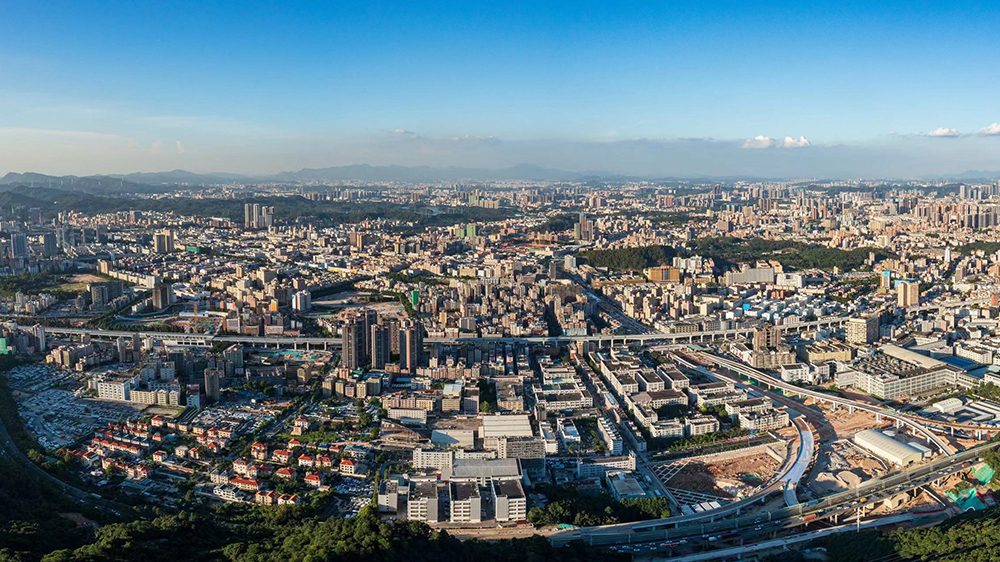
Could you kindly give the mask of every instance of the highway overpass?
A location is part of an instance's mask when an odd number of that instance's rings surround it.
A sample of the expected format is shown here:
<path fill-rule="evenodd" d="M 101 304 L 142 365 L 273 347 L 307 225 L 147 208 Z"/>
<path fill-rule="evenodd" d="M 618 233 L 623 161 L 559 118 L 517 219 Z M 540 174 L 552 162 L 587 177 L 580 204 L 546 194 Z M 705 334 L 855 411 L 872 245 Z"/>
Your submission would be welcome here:
<path fill-rule="evenodd" d="M 867 480 L 857 487 L 809 502 L 774 510 L 738 514 L 734 517 L 719 516 L 715 519 L 692 521 L 687 515 L 639 522 L 580 528 L 556 533 L 549 538 L 557 546 L 563 546 L 575 540 L 581 540 L 596 547 L 697 537 L 733 532 L 781 523 L 782 528 L 798 526 L 812 521 L 830 519 L 837 521 L 840 517 L 855 513 L 864 515 L 866 508 L 884 500 L 945 479 L 951 474 L 964 470 L 966 464 L 975 461 L 985 451 L 1000 446 L 1000 441 L 987 443 L 949 456 L 939 457 L 928 462 L 882 478 Z"/>
<path fill-rule="evenodd" d="M 751 337 L 754 328 L 665 333 L 571 336 L 485 337 L 430 337 L 423 339 L 427 344 L 440 343 L 513 343 L 545 345 L 585 342 L 614 344 L 647 343 L 679 344 L 702 343 L 717 341 L 731 341 Z M 138 331 L 141 336 L 160 340 L 166 345 L 192 347 L 210 347 L 215 343 L 240 343 L 256 347 L 301 348 L 340 348 L 341 338 L 297 336 L 261 336 L 194 334 L 150 331 Z M 130 338 L 136 332 L 125 330 L 106 330 L 91 328 L 46 327 L 46 331 L 51 334 L 77 336 L 88 334 L 93 338 L 104 339 Z M 833 328 L 841 326 L 847 321 L 847 317 L 831 317 L 825 319 L 778 326 L 781 331 L 806 331 L 822 328 Z"/>
<path fill-rule="evenodd" d="M 739 362 L 723 358 L 707 352 L 698 352 L 703 358 L 720 366 L 771 388 L 777 388 L 788 394 L 812 398 L 818 401 L 825 402 L 848 408 L 852 411 L 856 409 L 875 414 L 877 419 L 886 418 L 893 420 L 899 425 L 903 425 L 926 437 L 929 443 L 938 448 L 943 454 L 948 455 L 952 454 L 951 448 L 944 440 L 934 433 L 924 424 L 911 417 L 891 409 L 845 398 L 825 392 L 801 387 L 771 376 Z"/>
<path fill-rule="evenodd" d="M 717 341 L 732 341 L 749 338 L 753 334 L 754 327 L 701 331 L 683 331 L 664 333 L 647 333 L 604 335 L 568 336 L 480 337 L 430 337 L 423 339 L 427 344 L 480 343 L 510 343 L 552 345 L 582 342 L 616 345 L 661 343 L 666 344 L 683 344 L 706 343 Z M 241 343 L 249 346 L 302 349 L 316 348 L 320 349 L 339 348 L 342 339 L 304 336 L 256 336 L 234 335 L 191 334 L 151 331 L 139 331 L 140 335 L 158 340 L 169 346 L 210 347 L 215 343 Z M 832 329 L 843 327 L 850 318 L 846 316 L 833 316 L 812 321 L 784 324 L 776 326 L 781 332 L 804 332 L 823 328 Z M 93 337 L 104 339 L 115 339 L 119 337 L 130 337 L 136 332 L 127 330 L 105 330 L 89 328 L 75 328 L 45 327 L 51 334 L 74 335 L 89 334 Z M 938 303 L 930 303 L 910 308 L 909 312 L 915 312 L 988 303 L 990 298 L 980 298 L 966 301 L 949 301 Z"/>
<path fill-rule="evenodd" d="M 699 353 L 704 359 L 766 385 L 792 393 L 834 403 L 844 407 L 861 409 L 896 421 L 923 435 L 944 452 L 943 456 L 917 467 L 879 479 L 869 480 L 854 490 L 837 494 L 806 504 L 797 503 L 768 513 L 765 520 L 770 521 L 800 517 L 839 506 L 846 502 L 859 502 L 864 497 L 890 490 L 890 495 L 913 489 L 941 478 L 937 471 L 950 470 L 967 461 L 976 459 L 982 451 L 1000 446 L 1000 442 L 986 444 L 955 454 L 942 439 L 922 424 L 896 411 L 792 385 L 737 362 L 703 352 Z M 577 539 L 600 545 L 619 544 L 703 535 L 707 532 L 725 532 L 759 524 L 761 515 L 745 514 L 744 510 L 775 490 L 769 488 L 761 495 L 713 511 L 641 522 L 584 528 L 557 534 L 552 537 L 554 544 L 564 544 Z M 790 469 L 781 480 L 788 486 L 796 482 Z M 821 514 L 821 518 L 838 516 L 839 512 L 833 510 Z M 726 518 L 734 513 L 736 517 Z"/>

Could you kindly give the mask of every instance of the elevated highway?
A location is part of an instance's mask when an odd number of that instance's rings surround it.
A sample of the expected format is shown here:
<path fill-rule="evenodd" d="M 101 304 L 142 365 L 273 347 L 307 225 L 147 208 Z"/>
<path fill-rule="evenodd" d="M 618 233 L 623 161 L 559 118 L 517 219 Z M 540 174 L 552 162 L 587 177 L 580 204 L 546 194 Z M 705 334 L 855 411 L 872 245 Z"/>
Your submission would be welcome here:
<path fill-rule="evenodd" d="M 738 513 L 731 517 L 720 514 L 717 518 L 693 520 L 688 515 L 640 522 L 580 528 L 561 532 L 550 536 L 550 540 L 558 547 L 576 540 L 581 540 L 591 545 L 602 546 L 671 540 L 770 528 L 781 529 L 795 527 L 814 521 L 829 520 L 836 522 L 841 518 L 854 514 L 863 516 L 870 507 L 885 500 L 943 480 L 952 474 L 964 470 L 985 451 L 1000 447 L 1000 441 L 988 443 L 947 456 L 943 456 L 907 470 L 881 478 L 867 480 L 857 487 L 816 500 L 766 512 Z"/>
<path fill-rule="evenodd" d="M 856 409 L 875 414 L 877 419 L 887 418 L 893 420 L 899 425 L 905 426 L 922 435 L 945 455 L 953 454 L 951 447 L 940 437 L 932 431 L 924 422 L 891 409 L 845 398 L 820 391 L 813 390 L 797 386 L 783 381 L 744 364 L 705 352 L 699 352 L 700 356 L 717 365 L 771 388 L 777 388 L 788 394 L 809 397 L 821 402 L 826 402 L 847 408 L 852 411 Z"/>
<path fill-rule="evenodd" d="M 641 333 L 608 335 L 565 336 L 487 337 L 431 337 L 423 339 L 427 343 L 516 343 L 550 345 L 566 343 L 587 342 L 619 344 L 639 343 L 686 344 L 745 339 L 752 335 L 754 328 L 743 328 L 702 331 L 683 331 L 663 333 L 650 333 L 645 325 L 637 324 L 642 327 Z M 215 343 L 240 343 L 257 347 L 320 348 L 340 348 L 341 338 L 333 338 L 298 336 L 255 336 L 233 335 L 190 334 L 150 331 L 140 331 L 140 336 L 158 339 L 168 345 L 196 347 L 210 347 Z M 811 321 L 786 324 L 776 326 L 781 332 L 799 332 L 825 328 L 842 328 L 851 317 L 845 316 L 834 316 Z M 74 335 L 88 334 L 97 338 L 131 337 L 136 332 L 125 330 L 106 330 L 86 328 L 45 327 L 51 334 Z M 966 301 L 947 301 L 939 303 L 929 303 L 907 309 L 911 312 L 916 312 L 989 303 L 990 298 L 979 298 Z"/>
<path fill-rule="evenodd" d="M 782 485 L 786 505 L 791 506 L 798 504 L 796 492 L 798 484 L 804 475 L 816 451 L 816 443 L 812 429 L 805 417 L 810 413 L 821 415 L 818 411 L 790 400 L 793 404 L 788 405 L 788 409 L 794 409 L 799 413 L 792 419 L 792 423 L 798 431 L 798 451 L 791 464 L 784 469 L 779 478 Z M 674 360 L 680 365 L 692 371 L 697 371 L 712 379 L 729 378 L 723 377 L 689 361 L 675 354 Z M 738 380 L 738 376 L 733 378 Z"/>
<path fill-rule="evenodd" d="M 811 456 L 807 457 L 802 453 L 812 441 L 812 434 L 806 437 L 803 430 L 808 424 L 796 424 L 800 433 L 800 452 L 796 460 L 779 480 L 788 507 L 763 514 L 744 513 L 751 507 L 779 488 L 770 487 L 754 497 L 719 509 L 701 513 L 633 523 L 584 528 L 553 535 L 554 544 L 565 544 L 573 540 L 585 540 L 591 544 L 606 545 L 675 539 L 691 536 L 703 536 L 707 533 L 725 533 L 781 522 L 793 526 L 805 523 L 804 517 L 815 515 L 817 519 L 836 518 L 853 509 L 918 488 L 964 468 L 964 464 L 979 457 L 983 451 L 1000 446 L 1000 442 L 987 443 L 965 451 L 955 452 L 938 436 L 917 420 L 890 409 L 791 385 L 745 365 L 701 351 L 700 358 L 768 386 L 793 394 L 812 397 L 848 408 L 858 408 L 895 421 L 924 436 L 944 453 L 941 457 L 917 467 L 879 479 L 869 480 L 855 489 L 803 504 L 794 499 L 794 487 L 804 474 Z M 696 369 L 701 368 L 681 359 L 681 363 Z"/>
<path fill-rule="evenodd" d="M 793 506 L 798 504 L 796 489 L 799 482 L 804 475 L 815 452 L 815 442 L 812 431 L 805 419 L 797 418 L 793 422 L 799 431 L 800 439 L 800 444 L 797 456 L 790 470 L 781 479 L 784 483 L 784 496 L 787 506 Z"/>
<path fill-rule="evenodd" d="M 127 338 L 138 332 L 141 336 L 163 341 L 165 345 L 173 345 L 191 347 L 210 347 L 216 343 L 239 343 L 258 347 L 301 348 L 340 348 L 341 338 L 297 336 L 259 336 L 194 334 L 148 331 L 108 330 L 89 328 L 46 327 L 47 333 L 72 336 L 89 335 L 93 338 L 106 339 Z M 683 344 L 728 341 L 746 338 L 752 335 L 753 328 L 665 333 L 651 333 L 575 336 L 488 337 L 429 337 L 424 339 L 424 343 L 513 343 L 549 345 L 566 343 L 589 342 L 615 344 L 643 343 Z M 830 328 L 842 326 L 846 321 L 847 317 L 833 317 L 814 321 L 778 326 L 780 330 L 787 332 L 807 331 L 819 328 Z"/>
<path fill-rule="evenodd" d="M 909 513 L 893 516 L 873 519 L 856 523 L 839 525 L 795 535 L 756 542 L 752 544 L 728 547 L 669 558 L 674 562 L 702 562 L 723 559 L 739 559 L 750 554 L 788 548 L 791 545 L 807 543 L 829 535 L 860 530 L 866 530 L 913 521 L 917 518 Z"/>

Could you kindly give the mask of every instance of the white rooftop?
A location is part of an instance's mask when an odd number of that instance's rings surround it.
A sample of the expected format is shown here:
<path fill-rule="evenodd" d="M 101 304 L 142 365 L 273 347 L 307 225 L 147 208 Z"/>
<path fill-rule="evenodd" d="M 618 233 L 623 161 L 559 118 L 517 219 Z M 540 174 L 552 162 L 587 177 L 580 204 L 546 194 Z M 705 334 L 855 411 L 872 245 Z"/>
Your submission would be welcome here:
<path fill-rule="evenodd" d="M 510 415 L 496 414 L 498 415 L 484 416 L 482 420 L 482 432 L 483 438 L 498 437 L 530 437 L 534 436 L 528 414 L 508 414 Z"/>

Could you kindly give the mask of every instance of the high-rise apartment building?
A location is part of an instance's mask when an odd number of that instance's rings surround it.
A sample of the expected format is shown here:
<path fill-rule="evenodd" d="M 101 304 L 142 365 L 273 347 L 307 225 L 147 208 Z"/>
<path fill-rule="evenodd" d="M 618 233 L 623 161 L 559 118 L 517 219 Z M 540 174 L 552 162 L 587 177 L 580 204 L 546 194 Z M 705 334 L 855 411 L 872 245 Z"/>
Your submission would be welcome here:
<path fill-rule="evenodd" d="M 848 343 L 862 345 L 874 343 L 878 338 L 879 330 L 879 316 L 873 315 L 866 318 L 852 318 L 848 320 L 845 329 L 846 339 Z"/>
<path fill-rule="evenodd" d="M 370 355 L 371 361 L 370 361 L 372 369 L 384 369 L 385 365 L 389 362 L 390 352 L 390 336 L 388 327 L 378 325 L 373 325 L 370 329 L 370 338 L 371 348 Z"/>
<path fill-rule="evenodd" d="M 158 254 L 166 254 L 174 251 L 174 236 L 172 230 L 166 229 L 154 235 L 154 251 Z"/>
<path fill-rule="evenodd" d="M 208 368 L 204 372 L 205 396 L 212 402 L 218 402 L 221 395 L 220 381 L 221 373 L 218 369 Z"/>
<path fill-rule="evenodd" d="M 356 317 L 348 319 L 342 329 L 342 348 L 343 366 L 352 370 L 366 366 L 368 364 L 364 333 L 364 323 Z"/>
<path fill-rule="evenodd" d="M 401 341 L 400 342 L 400 363 L 401 371 L 413 374 L 415 373 L 420 364 L 423 347 L 423 325 L 420 321 L 407 320 L 400 330 Z"/>
<path fill-rule="evenodd" d="M 780 332 L 776 326 L 768 324 L 754 328 L 752 338 L 752 342 L 753 350 L 761 352 L 777 347 L 782 342 Z"/>
<path fill-rule="evenodd" d="M 58 251 L 55 232 L 45 232 L 42 237 L 43 247 L 43 255 L 46 257 L 51 257 L 56 255 Z"/>
<path fill-rule="evenodd" d="M 595 228 L 594 221 L 588 220 L 585 213 L 580 213 L 578 223 L 574 227 L 574 239 L 581 241 L 593 241 L 595 238 Z"/>
<path fill-rule="evenodd" d="M 246 203 L 244 210 L 244 226 L 248 229 L 265 229 L 273 226 L 274 216 L 274 206 L 265 206 L 258 203 Z"/>
<path fill-rule="evenodd" d="M 11 234 L 10 242 L 11 244 L 11 255 L 15 258 L 20 258 L 27 257 L 28 253 L 28 247 L 26 234 L 17 232 Z"/>
<path fill-rule="evenodd" d="M 303 312 L 308 311 L 311 307 L 311 293 L 306 290 L 295 292 L 292 301 L 292 307 L 295 312 Z"/>
<path fill-rule="evenodd" d="M 153 308 L 157 310 L 161 310 L 167 307 L 171 304 L 172 296 L 172 290 L 171 285 L 164 283 L 155 285 L 152 291 L 152 300 Z"/>
<path fill-rule="evenodd" d="M 920 293 L 919 288 L 919 283 L 915 281 L 910 281 L 906 282 L 901 282 L 896 286 L 897 290 L 897 304 L 899 307 L 906 308 L 918 305 Z"/>

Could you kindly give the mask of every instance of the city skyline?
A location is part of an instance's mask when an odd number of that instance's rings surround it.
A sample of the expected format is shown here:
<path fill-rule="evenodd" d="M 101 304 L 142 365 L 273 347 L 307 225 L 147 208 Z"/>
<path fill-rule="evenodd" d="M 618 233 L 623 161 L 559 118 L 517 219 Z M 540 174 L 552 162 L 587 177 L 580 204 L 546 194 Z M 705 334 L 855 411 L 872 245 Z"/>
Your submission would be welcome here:
<path fill-rule="evenodd" d="M 83 6 L 50 4 L 1 6 L 0 60 L 7 78 L 0 87 L 0 172 L 89 175 L 172 170 L 258 174 L 356 164 L 500 169 L 526 164 L 577 172 L 599 171 L 628 176 L 877 177 L 903 178 L 1000 170 L 1000 111 L 994 99 L 1000 79 L 986 70 L 998 47 L 981 40 L 981 24 L 998 15 L 996 6 L 953 3 L 918 6 L 899 3 L 802 8 L 788 2 L 753 8 L 732 2 L 711 5 L 525 4 L 501 9 L 452 3 L 432 9 L 395 3 L 359 7 L 306 4 L 295 7 L 192 4 L 156 7 L 109 3 Z"/>
<path fill-rule="evenodd" d="M 96 560 L 267 562 L 338 560 L 615 562 L 702 560 L 977 560 L 997 542 L 1000 513 L 1000 103 L 1000 76 L 990 71 L 1000 49 L 986 34 L 1000 3 L 602 2 L 167 2 L 0 2 L 0 561 L 85 562 Z"/>

